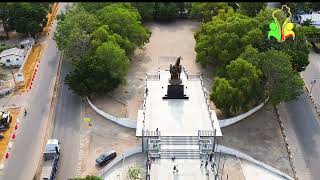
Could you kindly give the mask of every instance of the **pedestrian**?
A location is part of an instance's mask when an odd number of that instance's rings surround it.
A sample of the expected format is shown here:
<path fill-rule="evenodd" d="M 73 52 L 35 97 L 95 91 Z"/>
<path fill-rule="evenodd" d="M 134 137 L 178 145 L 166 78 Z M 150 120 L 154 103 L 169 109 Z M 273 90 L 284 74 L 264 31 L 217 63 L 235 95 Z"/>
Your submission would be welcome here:
<path fill-rule="evenodd" d="M 148 165 L 149 171 L 151 168 L 151 161 L 149 161 Z"/>
<path fill-rule="evenodd" d="M 28 115 L 27 114 L 27 112 L 25 108 L 24 116 Z"/>
<path fill-rule="evenodd" d="M 174 165 L 173 168 L 173 174 L 175 174 L 176 170 L 176 165 Z"/>
<path fill-rule="evenodd" d="M 213 152 L 211 152 L 209 156 L 209 161 L 212 162 L 213 156 Z"/>
<path fill-rule="evenodd" d="M 206 160 L 205 164 L 205 168 L 207 168 L 208 164 L 208 160 Z"/>
<path fill-rule="evenodd" d="M 203 164 L 203 160 L 201 160 L 200 168 L 202 168 Z"/>
<path fill-rule="evenodd" d="M 156 128 L 156 132 L 158 133 L 158 128 Z"/>
<path fill-rule="evenodd" d="M 172 156 L 171 160 L 172 159 L 173 162 L 175 160 L 175 156 Z"/>

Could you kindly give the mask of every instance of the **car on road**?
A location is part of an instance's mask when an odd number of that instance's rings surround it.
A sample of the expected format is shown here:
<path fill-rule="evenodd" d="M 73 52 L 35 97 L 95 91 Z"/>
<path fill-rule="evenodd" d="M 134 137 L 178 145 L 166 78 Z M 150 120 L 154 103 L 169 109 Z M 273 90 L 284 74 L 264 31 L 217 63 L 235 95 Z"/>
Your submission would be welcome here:
<path fill-rule="evenodd" d="M 106 152 L 104 153 L 99 156 L 96 160 L 96 164 L 97 166 L 101 166 L 105 165 L 114 159 L 117 155 L 115 151 L 114 150 L 110 150 L 112 151 Z"/>

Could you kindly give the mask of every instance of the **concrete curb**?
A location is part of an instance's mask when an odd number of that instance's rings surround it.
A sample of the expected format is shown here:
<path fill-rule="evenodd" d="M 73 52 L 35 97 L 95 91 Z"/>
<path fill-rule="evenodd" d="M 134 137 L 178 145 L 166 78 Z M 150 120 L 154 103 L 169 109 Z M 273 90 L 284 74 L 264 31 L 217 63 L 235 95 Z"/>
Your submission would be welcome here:
<path fill-rule="evenodd" d="M 123 155 L 119 155 L 105 167 L 100 171 L 98 172 L 98 176 L 102 177 L 115 165 L 122 160 L 124 159 L 122 158 L 126 158 L 130 156 L 135 154 L 140 153 L 142 152 L 142 148 L 141 145 L 139 145 L 124 152 Z"/>
<path fill-rule="evenodd" d="M 320 120 L 320 108 L 319 110 L 315 102 L 314 101 L 314 100 L 311 94 L 310 93 L 310 92 L 307 86 L 305 84 L 304 86 L 305 90 L 307 93 L 308 99 L 310 100 L 311 104 L 313 107 L 316 113 L 316 114 Z"/>
<path fill-rule="evenodd" d="M 291 180 L 295 179 L 286 174 L 264 163 L 253 158 L 246 154 L 239 151 L 225 146 L 219 145 L 217 145 L 217 151 L 215 152 L 220 152 L 221 150 L 221 153 L 232 155 L 237 157 L 240 158 L 244 159 L 260 166 L 266 169 L 283 177 L 290 180 Z"/>
<path fill-rule="evenodd" d="M 280 127 L 285 143 L 286 148 L 288 153 L 289 159 L 290 164 L 293 172 L 294 178 L 296 180 L 298 180 L 296 169 L 293 162 L 293 158 L 292 154 L 288 141 L 284 128 L 283 124 L 281 120 L 280 114 L 278 109 L 275 105 L 274 107 L 276 111 L 276 114 L 278 118 L 277 117 Z"/>
<path fill-rule="evenodd" d="M 264 102 L 257 106 L 245 113 L 235 117 L 221 120 L 219 120 L 219 124 L 221 128 L 226 127 L 230 125 L 234 124 L 244 119 L 253 114 L 259 110 L 268 102 L 269 98 L 269 96 Z"/>
<path fill-rule="evenodd" d="M 91 102 L 87 96 L 86 98 L 87 100 L 92 109 L 97 113 L 109 120 L 113 121 L 113 122 L 128 128 L 136 129 L 137 125 L 137 121 L 135 120 L 133 120 L 126 118 L 117 117 L 109 114 L 99 109 L 93 104 Z"/>

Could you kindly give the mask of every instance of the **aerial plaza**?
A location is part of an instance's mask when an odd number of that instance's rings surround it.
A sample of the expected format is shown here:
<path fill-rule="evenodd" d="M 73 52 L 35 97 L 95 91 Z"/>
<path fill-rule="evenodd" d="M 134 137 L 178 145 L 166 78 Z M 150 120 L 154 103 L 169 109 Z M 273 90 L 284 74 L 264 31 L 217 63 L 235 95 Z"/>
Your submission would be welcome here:
<path fill-rule="evenodd" d="M 157 131 L 161 132 L 161 136 L 198 136 L 198 131 L 212 131 L 216 130 L 216 136 L 222 136 L 221 132 L 215 112 L 208 107 L 209 100 L 203 85 L 202 80 L 200 75 L 190 75 L 180 66 L 182 70 L 180 75 L 181 83 L 180 87 L 184 89 L 181 90 L 177 89 L 172 89 L 183 93 L 180 99 L 179 97 L 169 99 L 167 95 L 168 89 L 173 82 L 170 76 L 172 72 L 165 70 L 159 70 L 159 73 L 155 75 L 146 75 L 144 110 L 140 110 L 138 114 L 136 136 L 142 136 L 142 130 L 148 132 L 153 131 Z"/>

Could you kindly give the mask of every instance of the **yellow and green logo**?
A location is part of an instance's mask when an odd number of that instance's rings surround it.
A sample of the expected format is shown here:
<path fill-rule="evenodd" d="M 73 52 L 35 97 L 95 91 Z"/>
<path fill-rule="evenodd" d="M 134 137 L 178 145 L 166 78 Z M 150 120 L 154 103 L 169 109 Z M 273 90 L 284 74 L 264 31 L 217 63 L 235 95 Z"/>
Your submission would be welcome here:
<path fill-rule="evenodd" d="M 272 16 L 274 20 L 269 25 L 270 30 L 268 33 L 268 39 L 270 40 L 271 37 L 274 37 L 278 42 L 282 42 L 286 40 L 289 37 L 293 37 L 293 39 L 295 38 L 295 34 L 292 29 L 293 29 L 294 25 L 290 20 L 292 15 L 290 11 L 290 9 L 287 5 L 283 5 L 282 8 L 277 10 L 272 13 Z M 285 6 L 288 10 L 289 17 L 287 17 L 281 28 L 279 22 L 275 16 L 276 13 L 283 10 Z"/>

